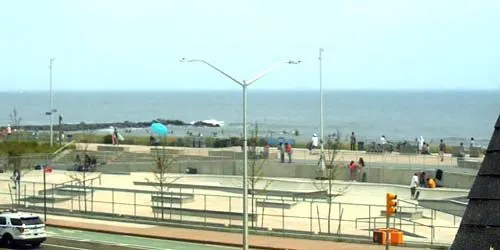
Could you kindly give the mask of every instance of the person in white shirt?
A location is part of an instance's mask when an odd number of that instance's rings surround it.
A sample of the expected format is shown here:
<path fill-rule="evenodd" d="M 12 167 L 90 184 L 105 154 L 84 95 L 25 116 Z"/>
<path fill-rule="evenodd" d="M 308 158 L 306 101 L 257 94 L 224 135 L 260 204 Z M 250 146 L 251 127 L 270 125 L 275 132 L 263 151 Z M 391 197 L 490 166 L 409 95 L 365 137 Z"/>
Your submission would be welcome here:
<path fill-rule="evenodd" d="M 410 184 L 411 195 L 411 199 L 414 199 L 415 197 L 416 191 L 419 184 L 419 180 L 418 173 L 416 173 L 412 176 Z"/>
<path fill-rule="evenodd" d="M 12 133 L 11 127 L 10 124 L 8 124 L 7 129 L 7 135 L 11 135 Z"/>
<path fill-rule="evenodd" d="M 319 141 L 318 137 L 316 133 L 314 133 L 312 137 L 310 147 L 309 146 L 310 153 L 312 153 L 312 149 L 317 148 L 319 143 Z"/>
<path fill-rule="evenodd" d="M 387 141 L 384 135 L 382 135 L 380 139 L 380 143 L 383 145 L 387 144 Z"/>
<path fill-rule="evenodd" d="M 318 146 L 319 140 L 317 134 L 314 133 L 312 137 L 312 146 L 315 148 L 319 147 Z"/>
<path fill-rule="evenodd" d="M 384 135 L 383 134 L 380 138 L 380 143 L 382 147 L 382 151 L 384 154 L 387 150 L 387 141 Z"/>

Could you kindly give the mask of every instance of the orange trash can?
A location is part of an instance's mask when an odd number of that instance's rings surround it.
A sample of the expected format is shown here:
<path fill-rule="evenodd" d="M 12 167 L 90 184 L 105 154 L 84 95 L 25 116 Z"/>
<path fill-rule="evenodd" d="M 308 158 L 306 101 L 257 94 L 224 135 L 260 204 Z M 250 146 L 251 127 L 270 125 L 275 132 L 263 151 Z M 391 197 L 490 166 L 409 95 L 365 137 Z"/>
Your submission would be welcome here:
<path fill-rule="evenodd" d="M 404 241 L 403 237 L 404 233 L 401 231 L 391 231 L 390 234 L 390 241 L 391 245 L 399 245 L 404 243 Z"/>
<path fill-rule="evenodd" d="M 374 243 L 378 243 L 382 245 L 384 245 L 386 244 L 387 230 L 388 229 L 375 229 L 373 232 L 373 241 Z"/>

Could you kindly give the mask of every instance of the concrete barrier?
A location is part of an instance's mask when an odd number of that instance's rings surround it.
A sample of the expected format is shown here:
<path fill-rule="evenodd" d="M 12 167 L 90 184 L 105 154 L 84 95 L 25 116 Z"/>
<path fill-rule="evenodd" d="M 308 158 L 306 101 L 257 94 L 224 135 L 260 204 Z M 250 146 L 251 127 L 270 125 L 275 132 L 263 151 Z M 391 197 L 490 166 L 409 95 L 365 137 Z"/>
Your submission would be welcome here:
<path fill-rule="evenodd" d="M 114 146 L 110 145 L 110 146 L 99 145 L 98 147 L 97 145 L 97 151 L 115 152 L 129 152 L 130 148 L 128 147 Z"/>
<path fill-rule="evenodd" d="M 214 210 L 195 209 L 187 208 L 180 208 L 164 206 L 163 207 L 159 206 L 151 206 L 154 214 L 158 215 L 159 213 L 161 216 L 161 212 L 163 209 L 163 213 L 167 215 L 172 214 L 186 216 L 201 217 L 218 218 L 222 219 L 241 220 L 243 217 L 243 213 L 239 212 L 218 211 Z M 248 221 L 257 221 L 258 217 L 258 214 L 248 213 Z"/>

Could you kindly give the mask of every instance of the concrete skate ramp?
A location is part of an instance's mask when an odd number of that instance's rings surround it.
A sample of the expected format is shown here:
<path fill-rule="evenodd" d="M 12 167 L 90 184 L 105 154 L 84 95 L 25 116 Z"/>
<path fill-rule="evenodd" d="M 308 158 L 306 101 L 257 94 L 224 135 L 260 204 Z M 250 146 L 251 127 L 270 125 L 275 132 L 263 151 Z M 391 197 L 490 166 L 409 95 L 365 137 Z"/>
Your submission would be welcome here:
<path fill-rule="evenodd" d="M 468 202 L 464 202 L 458 201 L 454 199 L 438 200 L 430 200 L 424 199 L 422 200 L 418 200 L 418 204 L 423 207 L 432 209 L 453 215 L 457 216 L 462 217 L 465 211 Z"/>

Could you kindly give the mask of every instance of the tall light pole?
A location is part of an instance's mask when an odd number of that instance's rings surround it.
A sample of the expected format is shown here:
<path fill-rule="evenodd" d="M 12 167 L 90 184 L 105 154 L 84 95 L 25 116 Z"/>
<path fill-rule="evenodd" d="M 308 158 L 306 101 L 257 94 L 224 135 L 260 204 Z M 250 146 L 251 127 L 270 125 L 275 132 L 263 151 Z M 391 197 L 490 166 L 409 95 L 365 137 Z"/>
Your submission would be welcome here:
<path fill-rule="evenodd" d="M 50 145 L 52 148 L 53 144 L 53 125 L 52 116 L 54 112 L 53 102 L 53 98 L 52 79 L 52 65 L 55 58 L 51 58 L 50 61 L 49 67 L 50 73 L 50 77 L 49 81 L 50 87 L 50 106 L 49 108 L 50 112 L 49 117 L 50 115 Z"/>
<path fill-rule="evenodd" d="M 323 145 L 324 137 L 324 129 L 323 120 L 324 116 L 323 105 L 323 99 L 322 78 L 322 56 L 323 48 L 319 48 L 319 75 L 320 95 L 320 145 L 321 169 L 324 170 L 325 168 L 325 159 L 323 159 L 324 155 L 324 143 Z"/>
<path fill-rule="evenodd" d="M 248 250 L 248 183 L 248 161 L 247 138 L 247 89 L 250 85 L 275 69 L 285 64 L 298 64 L 302 61 L 292 61 L 288 60 L 280 62 L 274 65 L 255 77 L 250 80 L 245 80 L 241 81 L 237 80 L 233 77 L 208 62 L 204 60 L 190 59 L 183 58 L 179 61 L 184 62 L 200 62 L 205 64 L 227 77 L 241 86 L 243 91 L 243 149 L 244 153 L 243 164 L 243 249 Z"/>

